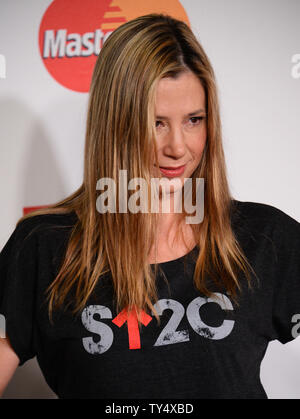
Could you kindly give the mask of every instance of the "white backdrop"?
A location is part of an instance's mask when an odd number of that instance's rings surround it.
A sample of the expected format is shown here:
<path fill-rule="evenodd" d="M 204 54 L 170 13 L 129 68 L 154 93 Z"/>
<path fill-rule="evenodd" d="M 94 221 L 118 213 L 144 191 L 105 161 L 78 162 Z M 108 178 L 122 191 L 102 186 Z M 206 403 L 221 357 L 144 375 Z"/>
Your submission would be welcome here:
<path fill-rule="evenodd" d="M 246 201 L 262 202 L 273 205 L 300 221 L 299 174 L 298 166 L 300 153 L 300 70 L 291 58 L 300 52 L 300 0 L 180 0 L 190 20 L 192 29 L 202 44 L 211 61 L 216 73 L 220 97 L 225 150 L 231 190 L 235 198 Z M 2 78 L 4 73 L 0 71 L 0 184 L 1 189 L 0 224 L 0 249 L 4 245 L 22 214 L 22 207 L 47 204 L 59 200 L 72 192 L 81 184 L 83 168 L 83 150 L 88 94 L 69 90 L 55 81 L 47 71 L 41 59 L 38 44 L 39 23 L 52 0 L 0 0 L 0 56 L 5 56 L 6 68 L 6 78 Z M 300 398 L 300 338 L 284 345 L 276 341 L 270 344 L 262 364 L 261 379 L 269 398 Z M 35 360 L 31 360 L 17 370 L 4 395 L 5 398 L 51 398 L 55 397 L 45 383 Z"/>

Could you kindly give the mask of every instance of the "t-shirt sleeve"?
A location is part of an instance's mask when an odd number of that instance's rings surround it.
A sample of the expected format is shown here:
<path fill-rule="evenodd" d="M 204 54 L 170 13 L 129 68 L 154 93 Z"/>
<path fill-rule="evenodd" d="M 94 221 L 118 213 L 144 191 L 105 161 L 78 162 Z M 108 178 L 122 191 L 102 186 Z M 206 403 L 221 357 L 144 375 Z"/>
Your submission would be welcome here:
<path fill-rule="evenodd" d="M 286 214 L 278 210 L 278 215 L 274 235 L 276 274 L 274 285 L 273 304 L 272 321 L 274 332 L 274 338 L 284 344 L 296 338 L 300 332 L 300 223 Z"/>
<path fill-rule="evenodd" d="M 32 223 L 29 219 L 25 219 L 18 224 L 3 248 L 0 254 L 0 312 L 5 321 L 5 336 L 9 338 L 11 344 L 20 361 L 19 366 L 36 355 L 35 345 L 35 288 L 37 276 L 38 263 L 37 252 L 37 238 L 32 228 Z"/>

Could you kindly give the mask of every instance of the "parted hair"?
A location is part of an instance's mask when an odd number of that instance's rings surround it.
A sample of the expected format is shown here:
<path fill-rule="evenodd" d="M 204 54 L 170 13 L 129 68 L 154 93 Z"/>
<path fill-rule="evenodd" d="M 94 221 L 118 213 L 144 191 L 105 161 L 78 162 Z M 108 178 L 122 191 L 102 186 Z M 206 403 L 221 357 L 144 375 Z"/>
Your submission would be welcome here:
<path fill-rule="evenodd" d="M 144 213 L 98 212 L 96 206 L 97 192 L 96 187 L 98 179 L 108 177 L 115 180 L 117 187 L 119 170 L 126 169 L 129 178 L 138 177 L 145 179 L 149 187 L 154 162 L 157 158 L 155 139 L 155 93 L 158 81 L 166 77 L 177 77 L 185 71 L 193 71 L 205 89 L 207 138 L 201 161 L 191 178 L 204 178 L 204 218 L 200 224 L 191 224 L 199 251 L 197 255 L 193 280 L 199 292 L 208 297 L 212 294 L 208 278 L 221 289 L 225 289 L 236 302 L 241 287 L 239 275 L 244 273 L 249 286 L 251 268 L 235 236 L 231 223 L 232 198 L 228 186 L 223 148 L 217 88 L 214 72 L 206 53 L 188 25 L 168 15 L 152 13 L 129 21 L 115 29 L 104 43 L 95 65 L 90 88 L 86 127 L 84 158 L 84 172 L 82 185 L 71 195 L 56 203 L 22 217 L 19 221 L 41 214 L 65 214 L 75 211 L 79 219 L 72 228 L 58 274 L 46 291 L 50 318 L 54 309 L 72 307 L 73 313 L 79 313 L 84 307 L 104 274 L 109 273 L 113 285 L 116 307 L 120 310 L 124 308 L 152 311 L 158 319 L 154 305 L 157 300 L 156 275 L 158 266 L 153 270 L 147 260 L 157 233 L 157 213 Z M 188 216 L 183 208 L 182 218 Z"/>

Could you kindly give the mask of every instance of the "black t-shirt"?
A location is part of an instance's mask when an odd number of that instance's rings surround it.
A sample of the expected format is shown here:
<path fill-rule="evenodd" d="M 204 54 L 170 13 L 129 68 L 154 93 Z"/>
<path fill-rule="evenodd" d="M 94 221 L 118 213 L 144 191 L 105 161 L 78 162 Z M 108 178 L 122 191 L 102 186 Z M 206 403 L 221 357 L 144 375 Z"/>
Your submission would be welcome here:
<path fill-rule="evenodd" d="M 158 301 L 157 306 L 161 321 L 159 327 L 154 315 L 145 313 L 142 327 L 139 332 L 135 316 L 115 312 L 114 295 L 109 275 L 102 278 L 84 309 L 77 317 L 61 311 L 54 316 L 54 325 L 49 322 L 45 300 L 45 290 L 57 274 L 72 227 L 76 221 L 76 214 L 56 215 L 41 215 L 22 221 L 15 229 L 0 254 L 0 313 L 6 316 L 6 333 L 20 361 L 20 365 L 35 356 L 49 386 L 61 398 L 197 398 L 268 398 L 260 381 L 260 366 L 269 342 L 276 339 L 285 344 L 297 336 L 292 331 L 294 314 L 300 313 L 300 226 L 297 221 L 274 207 L 257 203 L 234 201 L 232 225 L 237 238 L 259 279 L 253 279 L 252 291 L 248 289 L 246 279 L 241 275 L 242 292 L 238 307 L 226 292 L 215 288 L 216 298 L 209 299 L 199 293 L 193 284 L 194 257 L 199 249 L 195 247 L 187 256 L 160 264 L 168 280 L 169 286 L 161 275 L 157 276 Z"/>

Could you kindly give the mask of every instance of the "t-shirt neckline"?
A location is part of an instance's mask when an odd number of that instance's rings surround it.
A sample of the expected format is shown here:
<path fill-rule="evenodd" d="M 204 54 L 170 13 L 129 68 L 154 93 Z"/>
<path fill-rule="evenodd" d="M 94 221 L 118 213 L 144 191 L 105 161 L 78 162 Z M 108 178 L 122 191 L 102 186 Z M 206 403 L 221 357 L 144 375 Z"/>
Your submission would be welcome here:
<path fill-rule="evenodd" d="M 177 263 L 181 261 L 186 257 L 190 256 L 198 247 L 197 243 L 192 250 L 191 250 L 187 253 L 186 254 L 179 257 L 178 258 L 163 262 L 156 263 L 158 264 L 156 265 L 166 266 L 164 265 L 169 265 Z M 151 262 L 150 266 L 154 266 L 156 264 L 152 263 Z"/>

